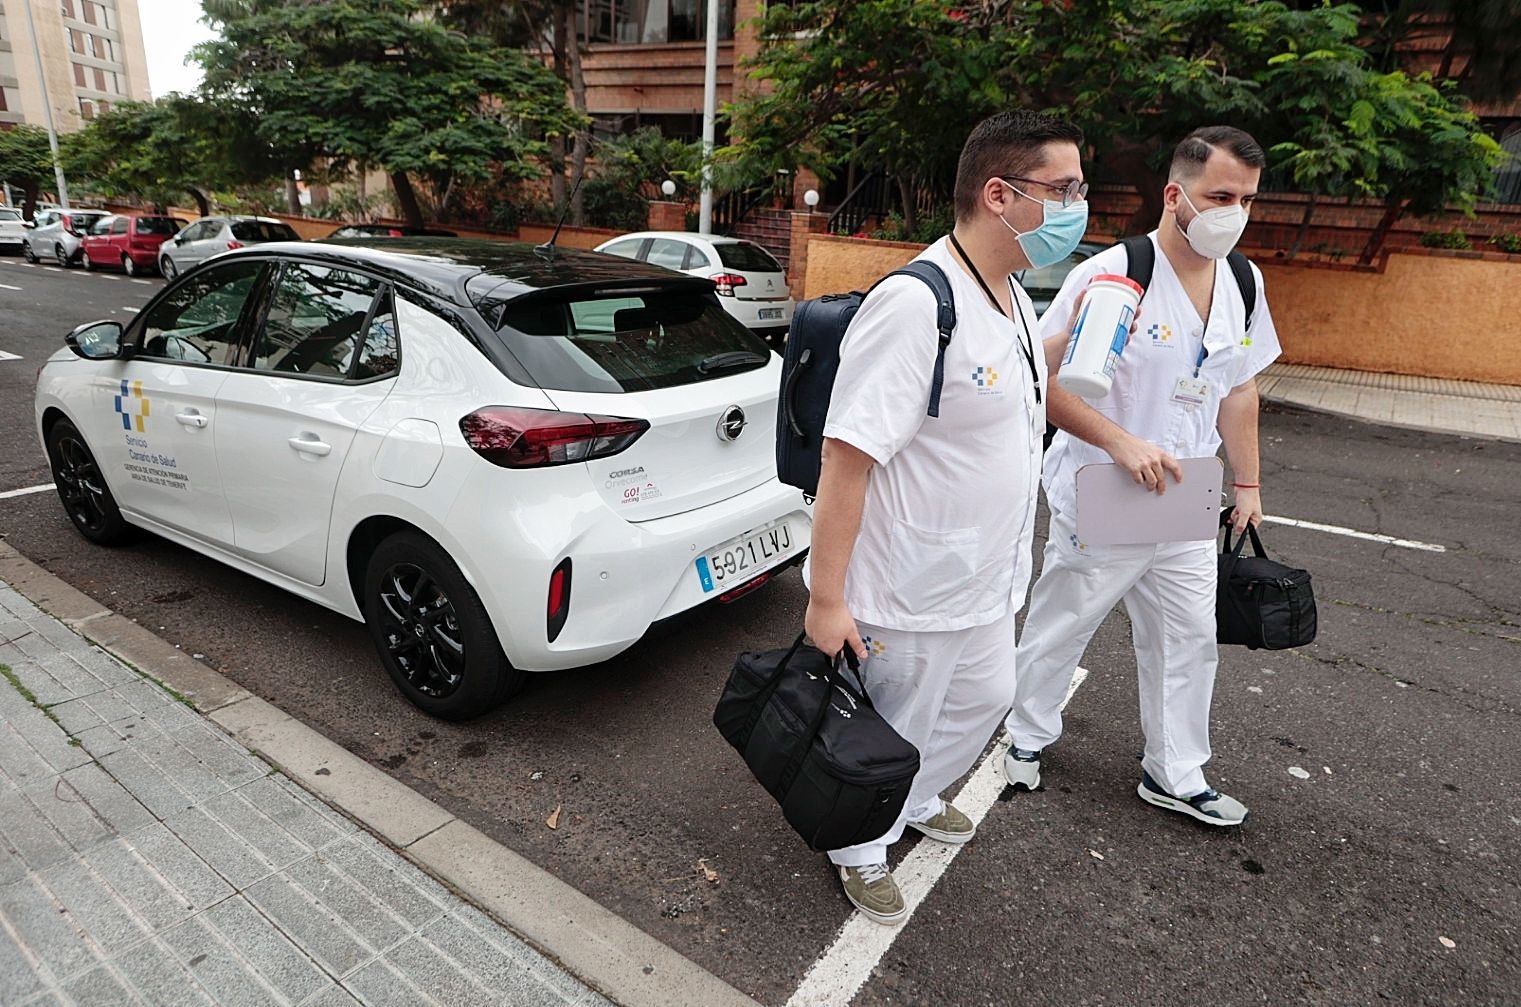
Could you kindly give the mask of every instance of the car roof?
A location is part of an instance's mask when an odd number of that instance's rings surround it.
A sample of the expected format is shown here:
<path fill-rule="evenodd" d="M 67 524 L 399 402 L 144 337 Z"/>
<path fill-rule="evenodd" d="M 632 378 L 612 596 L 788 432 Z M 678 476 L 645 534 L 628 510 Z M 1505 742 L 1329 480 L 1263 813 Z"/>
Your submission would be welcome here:
<path fill-rule="evenodd" d="M 291 257 L 362 268 L 382 275 L 401 286 L 421 289 L 461 305 L 472 305 L 483 312 L 495 305 L 546 289 L 594 291 L 603 288 L 663 286 L 711 290 L 710 281 L 612 255 L 562 247 L 547 251 L 529 243 L 431 237 L 406 237 L 378 240 L 366 238 L 325 239 L 307 242 L 267 242 L 216 257 L 223 262 L 232 257 Z"/>
<path fill-rule="evenodd" d="M 669 238 L 681 240 L 707 242 L 713 244 L 752 243 L 745 239 L 732 236 L 719 235 L 682 231 L 642 231 L 617 236 L 608 240 L 609 242 L 633 239 L 656 238 Z"/>

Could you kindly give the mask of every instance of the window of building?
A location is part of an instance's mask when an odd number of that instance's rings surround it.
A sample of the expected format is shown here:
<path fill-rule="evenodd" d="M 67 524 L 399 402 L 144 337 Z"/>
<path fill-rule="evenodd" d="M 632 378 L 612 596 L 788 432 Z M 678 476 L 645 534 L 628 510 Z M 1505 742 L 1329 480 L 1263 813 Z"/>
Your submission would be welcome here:
<path fill-rule="evenodd" d="M 105 101 L 99 101 L 97 104 L 97 114 L 104 114 L 110 111 L 111 106 L 109 102 Z"/>
<path fill-rule="evenodd" d="M 8 106 L 6 94 L 7 90 L 6 88 L 0 88 L 0 112 L 8 111 Z"/>
<path fill-rule="evenodd" d="M 96 110 L 94 100 L 83 98 L 78 99 L 80 115 L 84 120 L 91 120 L 95 118 Z"/>
<path fill-rule="evenodd" d="M 73 0 L 61 0 L 61 9 L 62 15 L 66 18 L 76 18 L 75 6 Z"/>
<path fill-rule="evenodd" d="M 87 86 L 85 67 L 77 63 L 72 63 L 72 69 L 76 86 L 83 88 Z"/>
<path fill-rule="evenodd" d="M 590 43 L 655 44 L 668 42 L 701 41 L 706 37 L 707 0 L 588 0 L 583 8 L 584 16 L 583 32 Z M 719 12 L 719 39 L 733 38 L 734 0 L 716 0 L 721 6 Z"/>
<path fill-rule="evenodd" d="M 76 29 L 66 29 L 68 35 L 70 48 L 71 52 L 82 55 L 87 55 L 88 51 L 85 45 L 85 38 L 84 34 Z"/>
<path fill-rule="evenodd" d="M 107 90 L 106 71 L 100 68 L 94 68 L 93 72 L 95 89 L 103 92 Z"/>
<path fill-rule="evenodd" d="M 87 24 L 94 25 L 98 25 L 97 13 L 96 13 L 98 5 L 87 0 L 83 0 L 82 7 L 83 19 Z"/>

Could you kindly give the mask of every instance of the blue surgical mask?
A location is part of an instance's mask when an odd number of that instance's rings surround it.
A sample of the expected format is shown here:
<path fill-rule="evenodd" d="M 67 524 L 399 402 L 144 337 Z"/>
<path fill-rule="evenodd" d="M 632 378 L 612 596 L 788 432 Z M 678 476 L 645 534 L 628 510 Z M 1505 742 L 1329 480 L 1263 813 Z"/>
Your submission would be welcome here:
<path fill-rule="evenodd" d="M 1019 195 L 1034 202 L 1042 202 L 1044 214 L 1042 224 L 1032 231 L 1019 232 L 1000 215 L 999 219 L 1015 236 L 1021 248 L 1033 267 L 1038 268 L 1053 265 L 1063 260 L 1074 251 L 1086 233 L 1088 217 L 1088 208 L 1086 200 L 1078 200 L 1064 207 L 1059 200 L 1036 200 L 1004 181 L 1007 186 Z"/>

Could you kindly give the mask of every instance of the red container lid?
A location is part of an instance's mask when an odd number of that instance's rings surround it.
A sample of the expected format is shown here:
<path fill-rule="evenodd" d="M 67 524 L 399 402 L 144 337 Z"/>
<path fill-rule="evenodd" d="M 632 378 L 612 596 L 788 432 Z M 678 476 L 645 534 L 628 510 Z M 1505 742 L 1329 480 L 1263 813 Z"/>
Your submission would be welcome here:
<path fill-rule="evenodd" d="M 1138 296 L 1144 296 L 1144 288 L 1137 282 L 1124 275 L 1114 274 L 1097 274 L 1090 280 L 1090 284 L 1095 282 L 1106 281 L 1119 283 L 1127 286 L 1133 289 Z"/>

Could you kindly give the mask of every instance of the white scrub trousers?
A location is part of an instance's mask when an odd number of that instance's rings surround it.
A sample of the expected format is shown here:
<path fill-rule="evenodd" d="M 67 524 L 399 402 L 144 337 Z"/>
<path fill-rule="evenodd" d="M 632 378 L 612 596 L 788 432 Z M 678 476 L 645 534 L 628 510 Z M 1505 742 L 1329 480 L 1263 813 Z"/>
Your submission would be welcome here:
<path fill-rule="evenodd" d="M 1218 560 L 1214 540 L 1143 545 L 1101 546 L 1079 543 L 1074 519 L 1053 510 L 1042 572 L 1033 590 L 1017 652 L 1018 675 L 1014 703 L 1005 722 L 1016 748 L 1040 751 L 1056 741 L 1062 733 L 1061 706 L 1075 670 L 1091 638 L 1116 603 L 1123 601 L 1130 617 L 1137 664 L 1141 723 L 1145 739 L 1143 769 L 1170 794 L 1186 799 L 1208 788 L 1202 767 L 1210 759 L 1209 714 L 1218 659 L 1215 616 Z"/>
<path fill-rule="evenodd" d="M 828 856 L 835 865 L 857 867 L 886 862 L 888 846 L 900 839 L 909 822 L 927 820 L 942 811 L 940 793 L 974 766 L 1006 710 L 1015 685 L 1014 617 L 1013 612 L 990 624 L 950 632 L 913 632 L 889 630 L 857 623 L 870 654 L 860 670 L 870 699 L 887 722 L 920 751 L 921 767 L 914 780 L 902 814 L 890 830 L 876 841 L 829 852 Z"/>

